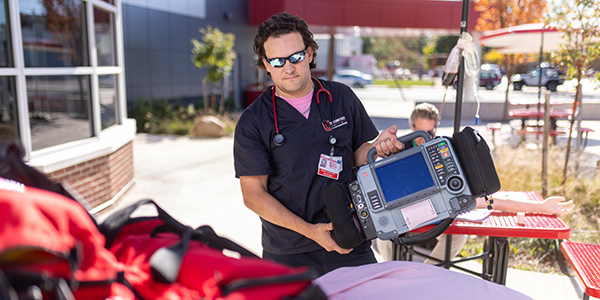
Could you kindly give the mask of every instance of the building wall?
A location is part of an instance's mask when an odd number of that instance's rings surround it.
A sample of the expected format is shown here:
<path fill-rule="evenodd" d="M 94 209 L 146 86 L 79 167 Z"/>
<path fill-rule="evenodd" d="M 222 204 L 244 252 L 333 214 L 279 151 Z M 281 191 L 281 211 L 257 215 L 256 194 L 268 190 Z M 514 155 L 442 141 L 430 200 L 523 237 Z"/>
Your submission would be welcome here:
<path fill-rule="evenodd" d="M 230 80 L 236 100 L 239 104 L 243 96 L 243 88 L 248 84 L 257 80 L 257 74 L 254 66 L 253 39 L 255 29 L 248 25 L 248 13 L 247 0 L 232 0 L 210 1 L 188 0 L 188 6 L 192 10 L 187 12 L 165 4 L 161 7 L 144 4 L 138 0 L 124 0 L 123 6 L 124 43 L 127 96 L 127 102 L 130 109 L 134 102 L 142 97 L 146 99 L 199 100 L 202 96 L 202 79 L 206 74 L 205 70 L 197 67 L 191 62 L 192 38 L 201 39 L 200 28 L 205 28 L 210 25 L 227 33 L 234 33 L 236 37 L 234 49 L 237 55 L 234 71 Z M 191 1 L 204 2 L 205 8 L 190 7 Z M 205 17 L 197 10 L 205 10 Z"/>
<path fill-rule="evenodd" d="M 67 189 L 75 190 L 76 193 L 80 195 L 80 200 L 83 200 L 89 204 L 90 208 L 100 207 L 119 194 L 123 193 L 133 182 L 134 177 L 133 160 L 133 149 L 132 142 L 130 142 L 111 154 L 101 156 L 61 169 L 51 172 L 47 174 L 51 180 L 63 183 Z"/>

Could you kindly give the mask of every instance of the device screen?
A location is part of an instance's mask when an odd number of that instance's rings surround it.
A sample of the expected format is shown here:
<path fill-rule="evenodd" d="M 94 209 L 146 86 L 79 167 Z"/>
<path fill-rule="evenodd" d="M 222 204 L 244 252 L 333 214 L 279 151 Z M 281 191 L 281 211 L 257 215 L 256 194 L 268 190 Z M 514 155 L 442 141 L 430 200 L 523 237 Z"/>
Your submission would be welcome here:
<path fill-rule="evenodd" d="M 434 186 L 434 182 L 421 151 L 414 154 L 385 165 L 376 168 L 375 171 L 377 177 L 386 202 L 391 202 L 398 199 Z"/>

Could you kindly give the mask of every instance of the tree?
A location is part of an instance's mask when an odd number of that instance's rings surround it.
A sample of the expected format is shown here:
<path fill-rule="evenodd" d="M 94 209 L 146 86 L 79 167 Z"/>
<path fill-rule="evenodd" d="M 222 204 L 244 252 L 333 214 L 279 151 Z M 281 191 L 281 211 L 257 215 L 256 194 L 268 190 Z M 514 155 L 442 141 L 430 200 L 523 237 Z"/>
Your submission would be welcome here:
<path fill-rule="evenodd" d="M 222 81 L 219 112 L 224 113 L 225 91 L 225 77 L 229 74 L 232 69 L 236 55 L 233 49 L 235 41 L 235 34 L 229 33 L 223 33 L 220 29 L 209 26 L 205 29 L 198 30 L 203 34 L 202 43 L 196 39 L 191 40 L 193 45 L 192 54 L 192 60 L 196 66 L 200 68 L 204 67 L 208 68 L 208 74 L 203 78 L 204 108 L 206 113 L 209 107 L 207 93 L 207 82 L 211 83 L 211 87 L 217 82 Z M 214 88 L 211 88 L 211 109 L 214 109 L 216 100 L 215 97 Z"/>
<path fill-rule="evenodd" d="M 577 115 L 577 110 L 581 108 L 581 84 L 582 74 L 591 66 L 594 61 L 600 57 L 600 33 L 598 28 L 600 28 L 600 0 L 571 0 L 558 3 L 554 3 L 553 7 L 546 20 L 546 24 L 552 27 L 556 27 L 563 35 L 563 42 L 560 50 L 555 53 L 555 60 L 559 62 L 562 66 L 567 67 L 567 77 L 571 79 L 575 78 L 577 81 L 576 93 L 572 106 L 573 113 Z M 571 121 L 568 138 L 565 163 L 563 171 L 563 178 L 560 186 L 564 188 L 566 182 L 573 126 L 576 118 L 574 116 Z M 597 78 L 600 78 L 600 74 L 596 74 Z"/>
<path fill-rule="evenodd" d="M 475 10 L 480 12 L 475 29 L 481 31 L 495 30 L 518 25 L 542 22 L 545 10 L 546 12 L 547 5 L 545 0 L 479 0 L 475 5 Z M 506 54 L 501 63 L 506 71 L 506 75 L 508 79 L 508 84 L 505 93 L 504 115 L 507 116 L 509 87 L 511 83 L 511 78 L 515 73 L 518 66 L 528 60 L 528 56 L 521 54 Z"/>
<path fill-rule="evenodd" d="M 397 60 L 401 61 L 404 68 L 415 70 L 422 68 L 421 51 L 421 41 L 425 37 L 409 36 L 376 36 L 374 37 L 363 37 L 363 53 L 372 54 L 377 60 L 379 68 L 384 67 L 388 62 Z"/>

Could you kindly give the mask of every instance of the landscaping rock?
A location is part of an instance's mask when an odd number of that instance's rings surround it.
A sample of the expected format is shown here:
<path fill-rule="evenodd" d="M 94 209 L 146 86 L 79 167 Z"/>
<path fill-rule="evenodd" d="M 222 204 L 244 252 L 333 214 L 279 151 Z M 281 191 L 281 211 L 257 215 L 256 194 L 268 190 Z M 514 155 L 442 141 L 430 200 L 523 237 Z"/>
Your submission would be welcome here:
<path fill-rule="evenodd" d="M 225 124 L 221 120 L 214 116 L 203 116 L 195 119 L 193 127 L 190 133 L 190 137 L 221 137 L 226 136 Z"/>

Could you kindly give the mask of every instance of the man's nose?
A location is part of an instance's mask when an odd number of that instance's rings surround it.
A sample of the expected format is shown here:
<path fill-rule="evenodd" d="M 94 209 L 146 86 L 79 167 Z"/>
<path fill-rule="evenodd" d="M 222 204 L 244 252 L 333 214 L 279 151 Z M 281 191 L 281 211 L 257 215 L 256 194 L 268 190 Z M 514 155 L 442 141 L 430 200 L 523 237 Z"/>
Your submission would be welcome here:
<path fill-rule="evenodd" d="M 295 66 L 296 65 L 292 64 L 288 59 L 283 67 L 284 68 L 284 72 L 289 73 L 293 73 L 295 70 Z"/>

